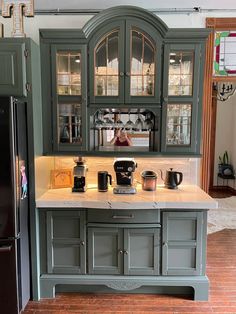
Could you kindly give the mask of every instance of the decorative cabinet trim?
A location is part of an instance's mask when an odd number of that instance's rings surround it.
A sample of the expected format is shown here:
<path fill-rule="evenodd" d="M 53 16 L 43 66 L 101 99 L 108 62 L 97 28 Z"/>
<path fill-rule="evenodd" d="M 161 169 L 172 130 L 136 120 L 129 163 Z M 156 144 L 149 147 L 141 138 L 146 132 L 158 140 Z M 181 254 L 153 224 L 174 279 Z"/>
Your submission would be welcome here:
<path fill-rule="evenodd" d="M 133 290 L 141 287 L 142 285 L 143 284 L 133 282 L 125 281 L 117 281 L 113 280 L 115 281 L 110 281 L 110 282 L 106 284 L 106 286 L 111 288 L 115 290 L 124 291 Z"/>

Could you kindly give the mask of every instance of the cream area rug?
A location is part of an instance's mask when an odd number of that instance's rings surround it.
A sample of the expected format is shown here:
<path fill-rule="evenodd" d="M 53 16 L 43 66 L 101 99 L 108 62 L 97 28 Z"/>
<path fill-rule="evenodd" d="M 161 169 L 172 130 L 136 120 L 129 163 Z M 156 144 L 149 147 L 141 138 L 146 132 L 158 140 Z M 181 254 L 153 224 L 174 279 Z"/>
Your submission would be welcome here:
<path fill-rule="evenodd" d="M 208 211 L 208 224 L 207 233 L 209 234 L 225 229 L 236 229 L 236 196 L 230 196 L 232 197 L 215 199 L 218 203 L 218 209 L 212 209 Z"/>

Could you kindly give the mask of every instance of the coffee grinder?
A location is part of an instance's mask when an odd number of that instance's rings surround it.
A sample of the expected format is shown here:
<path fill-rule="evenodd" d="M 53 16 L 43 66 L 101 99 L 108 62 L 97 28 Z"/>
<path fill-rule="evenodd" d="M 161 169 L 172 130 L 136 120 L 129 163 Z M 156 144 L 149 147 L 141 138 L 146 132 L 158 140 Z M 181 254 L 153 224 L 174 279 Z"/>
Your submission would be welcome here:
<path fill-rule="evenodd" d="M 74 185 L 72 188 L 72 192 L 85 192 L 86 190 L 86 177 L 87 167 L 82 157 L 77 157 L 79 158 L 74 158 L 74 163 L 75 161 L 76 165 L 73 169 L 73 179 Z"/>
<path fill-rule="evenodd" d="M 113 193 L 116 194 L 134 194 L 137 192 L 135 187 L 133 185 L 133 174 L 137 165 L 135 161 L 131 158 L 119 158 L 121 159 L 116 159 L 114 163 L 114 169 L 116 173 L 116 178 L 117 186 L 113 188 Z"/>

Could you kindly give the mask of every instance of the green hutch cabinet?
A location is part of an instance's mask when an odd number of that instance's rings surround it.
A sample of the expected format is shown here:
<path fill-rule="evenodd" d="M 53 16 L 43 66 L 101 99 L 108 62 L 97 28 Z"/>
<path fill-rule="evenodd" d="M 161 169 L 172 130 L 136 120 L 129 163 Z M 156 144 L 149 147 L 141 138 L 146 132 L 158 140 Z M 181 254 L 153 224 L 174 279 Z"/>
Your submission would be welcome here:
<path fill-rule="evenodd" d="M 76 151 L 88 155 L 136 154 L 151 155 L 200 155 L 200 139 L 204 57 L 204 51 L 205 41 L 209 33 L 207 29 L 170 29 L 155 15 L 137 7 L 121 6 L 105 10 L 93 17 L 82 29 L 65 30 L 40 29 L 40 35 L 42 63 L 44 154 L 72 154 Z M 115 136 L 118 128 L 124 128 L 133 140 L 133 145 L 126 148 L 119 146 L 119 150 L 110 144 L 111 138 Z"/>

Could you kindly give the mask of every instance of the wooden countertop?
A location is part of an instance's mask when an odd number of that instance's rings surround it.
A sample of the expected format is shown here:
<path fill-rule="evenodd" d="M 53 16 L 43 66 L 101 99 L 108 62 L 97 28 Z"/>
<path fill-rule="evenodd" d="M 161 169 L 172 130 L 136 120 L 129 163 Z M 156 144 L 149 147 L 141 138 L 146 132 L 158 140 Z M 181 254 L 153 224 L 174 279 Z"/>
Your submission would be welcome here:
<path fill-rule="evenodd" d="M 73 193 L 70 188 L 56 189 L 50 189 L 39 198 L 36 201 L 36 207 L 41 208 L 85 208 L 108 209 L 149 209 L 153 208 L 170 209 L 214 209 L 218 207 L 218 203 L 200 188 L 194 185 L 180 185 L 177 190 L 172 190 L 164 188 L 164 186 L 157 186 L 157 190 L 153 192 L 151 191 L 143 191 L 141 185 L 137 185 L 137 194 L 131 194 L 127 195 L 123 194 L 113 194 L 113 190 L 112 186 L 107 192 L 98 192 L 96 185 L 88 185 L 87 192 Z"/>

